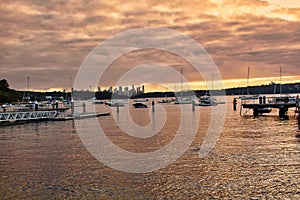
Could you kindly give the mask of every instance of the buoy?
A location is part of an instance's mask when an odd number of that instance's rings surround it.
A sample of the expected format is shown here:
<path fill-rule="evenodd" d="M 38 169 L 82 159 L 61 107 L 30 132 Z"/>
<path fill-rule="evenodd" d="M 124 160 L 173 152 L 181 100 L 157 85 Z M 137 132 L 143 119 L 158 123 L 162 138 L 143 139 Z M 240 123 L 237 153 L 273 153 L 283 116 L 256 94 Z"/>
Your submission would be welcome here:
<path fill-rule="evenodd" d="M 86 113 L 86 104 L 84 103 L 82 104 L 83 108 L 83 113 Z"/>

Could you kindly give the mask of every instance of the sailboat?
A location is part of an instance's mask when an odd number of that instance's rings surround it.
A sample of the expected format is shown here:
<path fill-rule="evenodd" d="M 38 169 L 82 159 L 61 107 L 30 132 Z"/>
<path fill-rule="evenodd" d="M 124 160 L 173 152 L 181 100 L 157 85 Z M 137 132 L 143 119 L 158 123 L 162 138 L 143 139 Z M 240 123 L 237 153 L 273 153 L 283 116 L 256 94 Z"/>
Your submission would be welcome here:
<path fill-rule="evenodd" d="M 199 103 L 194 104 L 197 106 L 215 106 L 219 104 L 225 104 L 225 102 L 217 102 L 217 99 L 211 95 L 210 94 L 209 96 L 207 91 L 206 94 L 204 96 L 198 97 L 199 101 Z M 214 77 L 212 74 L 212 81 L 211 79 L 212 85 L 212 91 L 214 88 Z"/>
<path fill-rule="evenodd" d="M 182 76 L 183 70 L 181 67 L 181 93 L 180 98 L 175 97 L 177 98 L 174 100 L 174 104 L 192 104 L 193 102 L 192 98 L 191 97 L 183 98 L 182 93 Z"/>
<path fill-rule="evenodd" d="M 163 99 L 157 102 L 159 103 L 166 104 L 167 102 L 167 104 L 171 103 L 172 100 L 170 99 L 168 99 L 166 92 L 165 95 L 165 99 Z"/>
<path fill-rule="evenodd" d="M 282 93 L 282 67 L 280 67 L 280 96 L 275 96 L 271 97 L 268 99 L 268 103 L 290 103 L 295 104 L 296 102 L 296 97 L 290 96 L 288 94 L 286 95 L 282 95 L 283 91 Z M 273 93 L 275 94 L 276 90 L 276 88 L 275 88 Z M 276 84 L 274 84 L 274 87 L 276 87 Z"/>
<path fill-rule="evenodd" d="M 199 97 L 199 103 L 195 103 L 196 106 L 216 106 L 218 104 L 216 98 L 206 95 L 202 96 L 204 97 Z"/>
<path fill-rule="evenodd" d="M 258 99 L 259 95 L 250 95 L 249 90 L 249 84 L 250 72 L 250 68 L 248 67 L 247 82 L 247 95 L 240 96 L 239 98 L 242 100 L 254 100 Z"/>

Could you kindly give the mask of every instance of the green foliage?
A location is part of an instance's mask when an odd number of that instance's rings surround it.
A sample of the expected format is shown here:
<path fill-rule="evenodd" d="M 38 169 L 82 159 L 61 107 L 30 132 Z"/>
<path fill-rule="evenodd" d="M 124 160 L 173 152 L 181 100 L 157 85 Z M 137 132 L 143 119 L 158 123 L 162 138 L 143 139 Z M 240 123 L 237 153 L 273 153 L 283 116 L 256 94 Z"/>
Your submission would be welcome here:
<path fill-rule="evenodd" d="M 20 92 L 14 91 L 16 90 L 9 89 L 9 85 L 7 81 L 8 80 L 3 79 L 1 80 L 0 81 L 0 103 L 9 103 L 17 101 L 20 99 L 20 94 L 21 96 Z"/>

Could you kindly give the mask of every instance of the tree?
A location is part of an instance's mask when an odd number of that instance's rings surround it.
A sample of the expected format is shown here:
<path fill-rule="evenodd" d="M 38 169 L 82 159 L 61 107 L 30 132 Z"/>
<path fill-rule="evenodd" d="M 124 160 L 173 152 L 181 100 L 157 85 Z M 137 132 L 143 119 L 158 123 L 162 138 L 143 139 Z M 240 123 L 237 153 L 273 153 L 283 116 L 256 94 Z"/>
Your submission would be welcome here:
<path fill-rule="evenodd" d="M 9 85 L 6 79 L 2 79 L 1 81 L 0 79 L 0 90 L 8 90 L 9 89 Z"/>

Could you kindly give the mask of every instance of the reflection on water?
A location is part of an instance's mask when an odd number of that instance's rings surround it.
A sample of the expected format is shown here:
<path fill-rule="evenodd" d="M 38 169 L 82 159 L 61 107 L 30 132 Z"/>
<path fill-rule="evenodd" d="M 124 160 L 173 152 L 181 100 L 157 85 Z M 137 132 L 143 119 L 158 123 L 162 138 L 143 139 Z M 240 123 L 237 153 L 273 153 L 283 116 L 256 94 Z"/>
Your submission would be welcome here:
<path fill-rule="evenodd" d="M 70 198 L 79 199 L 175 199 L 232 198 L 257 198 L 268 197 L 300 199 L 300 140 L 295 137 L 297 130 L 296 122 L 290 110 L 290 121 L 281 121 L 275 116 L 254 118 L 250 116 L 240 117 L 238 112 L 232 112 L 232 105 L 228 104 L 225 125 L 221 136 L 213 152 L 201 160 L 197 151 L 203 140 L 210 121 L 210 108 L 200 108 L 200 117 L 199 128 L 196 137 L 188 150 L 174 163 L 163 169 L 149 173 L 141 174 L 133 174 L 117 171 L 106 166 L 97 161 L 85 148 L 81 142 L 72 121 L 60 122 L 51 122 L 27 124 L 0 128 L 0 173 L 1 177 L 0 186 L 0 199 L 53 199 L 57 198 L 64 199 Z M 124 134 L 114 121 L 112 115 L 98 119 L 110 140 L 123 149 L 134 152 L 149 152 L 154 151 L 168 144 L 174 137 L 178 129 L 180 117 L 179 106 L 165 105 L 167 115 L 166 124 L 157 135 L 149 138 L 137 138 Z M 130 110 L 133 120 L 141 126 L 147 126 L 151 121 L 151 111 L 145 110 Z M 111 109 L 102 105 L 96 105 L 99 111 L 108 111 Z M 189 120 L 194 120 L 192 111 Z M 228 98 L 228 102 L 232 100 Z"/>

